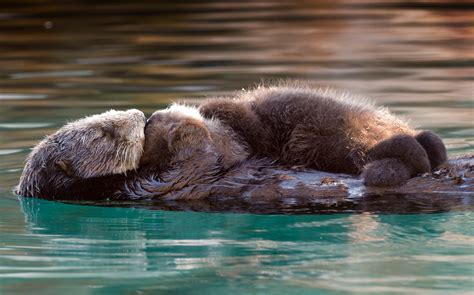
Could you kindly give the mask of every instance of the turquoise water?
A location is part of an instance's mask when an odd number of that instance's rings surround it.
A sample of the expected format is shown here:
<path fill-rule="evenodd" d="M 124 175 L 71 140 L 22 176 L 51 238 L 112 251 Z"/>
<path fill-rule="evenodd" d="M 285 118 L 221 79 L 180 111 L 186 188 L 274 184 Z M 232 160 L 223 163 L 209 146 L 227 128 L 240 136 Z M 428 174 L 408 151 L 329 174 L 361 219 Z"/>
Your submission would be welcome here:
<path fill-rule="evenodd" d="M 467 293 L 473 289 L 473 270 L 474 216 L 473 212 L 418 215 L 375 215 L 371 214 L 347 215 L 307 215 L 293 216 L 154 211 L 143 209 L 109 208 L 70 205 L 40 200 L 22 199 L 20 213 L 17 200 L 1 200 L 0 293 L 41 294 L 157 294 L 170 292 L 180 294 L 315 294 L 315 289 L 324 294 L 366 293 L 443 294 L 450 290 Z"/>
<path fill-rule="evenodd" d="M 19 179 L 24 159 L 34 144 L 69 120 L 110 109 L 140 108 L 148 114 L 176 100 L 196 102 L 204 96 L 224 94 L 250 86 L 262 79 L 294 78 L 307 80 L 312 84 L 345 89 L 370 98 L 409 119 L 415 126 L 436 131 L 443 139 L 450 155 L 474 152 L 474 147 L 472 3 L 465 1 L 307 1 L 303 0 L 235 1 L 117 1 L 100 4 L 87 0 L 54 1 L 3 0 L 0 12 L 0 294 L 290 294 L 470 294 L 474 289 L 474 212 L 468 209 L 432 214 L 393 214 L 265 215 L 162 211 L 151 208 L 118 208 L 75 205 L 19 198 L 10 192 Z"/>

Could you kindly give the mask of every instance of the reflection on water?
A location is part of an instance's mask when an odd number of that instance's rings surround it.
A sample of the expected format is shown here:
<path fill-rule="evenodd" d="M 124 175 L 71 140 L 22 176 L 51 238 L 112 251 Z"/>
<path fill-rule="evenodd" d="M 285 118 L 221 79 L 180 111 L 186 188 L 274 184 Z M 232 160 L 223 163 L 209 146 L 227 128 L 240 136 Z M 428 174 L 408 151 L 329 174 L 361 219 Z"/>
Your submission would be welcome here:
<path fill-rule="evenodd" d="M 314 288 L 336 293 L 347 291 L 428 294 L 454 289 L 466 292 L 473 289 L 472 231 L 468 225 L 474 220 L 470 212 L 426 215 L 390 215 L 266 216 L 165 212 L 131 209 L 87 207 L 23 200 L 23 214 L 18 203 L 9 191 L 17 183 L 26 154 L 37 141 L 69 120 L 109 109 L 141 108 L 148 114 L 174 100 L 183 99 L 190 101 L 248 87 L 264 79 L 294 78 L 308 80 L 314 84 L 341 88 L 369 97 L 412 120 L 413 124 L 436 131 L 443 137 L 452 155 L 474 150 L 472 1 L 308 1 L 304 0 L 234 1 L 117 1 L 102 3 L 87 0 L 53 1 L 3 0 L 0 13 L 0 291 L 30 294 L 32 288 L 43 294 L 68 290 L 70 285 L 78 287 L 77 293 L 114 294 L 141 288 L 142 293 L 177 291 L 184 293 L 236 293 L 246 288 L 251 293 L 263 293 L 270 288 L 276 293 L 314 293 Z"/>
<path fill-rule="evenodd" d="M 302 216 L 231 214 L 216 214 L 156 211 L 137 209 L 85 207 L 31 199 L 21 199 L 22 214 L 18 214 L 16 202 L 4 200 L 1 224 L 2 238 L 0 249 L 0 292 L 17 292 L 53 281 L 45 290 L 39 290 L 37 294 L 61 293 L 74 287 L 78 295 L 92 288 L 100 294 L 123 294 L 136 290 L 149 294 L 167 291 L 181 293 L 240 294 L 288 294 L 294 291 L 311 294 L 316 289 L 339 293 L 358 290 L 362 294 L 370 293 L 439 294 L 435 290 L 455 290 L 467 292 L 472 289 L 472 264 L 474 260 L 472 249 L 473 228 L 465 225 L 474 222 L 473 212 L 420 215 L 311 215 Z M 24 228 L 20 233 L 16 227 L 21 224 Z"/>

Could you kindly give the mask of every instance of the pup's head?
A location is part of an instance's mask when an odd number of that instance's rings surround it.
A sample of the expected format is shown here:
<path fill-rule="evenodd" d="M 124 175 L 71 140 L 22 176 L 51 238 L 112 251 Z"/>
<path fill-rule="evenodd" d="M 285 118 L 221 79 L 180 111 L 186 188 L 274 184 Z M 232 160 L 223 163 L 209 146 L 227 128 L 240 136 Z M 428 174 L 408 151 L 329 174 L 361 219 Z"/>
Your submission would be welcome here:
<path fill-rule="evenodd" d="M 170 164 L 181 161 L 186 161 L 191 158 L 205 160 L 217 157 L 220 165 L 224 168 L 228 168 L 245 159 L 249 156 L 248 147 L 229 126 L 228 128 L 217 119 L 205 119 L 196 107 L 174 104 L 167 109 L 156 111 L 148 120 L 145 129 L 145 142 L 144 153 L 139 167 L 145 170 L 162 171 L 170 167 Z"/>
<path fill-rule="evenodd" d="M 143 156 L 139 166 L 145 169 L 150 168 L 154 170 L 161 170 L 167 168 L 172 160 L 182 160 L 192 155 L 197 152 L 212 148 L 212 141 L 210 131 L 205 121 L 195 108 L 176 104 L 174 104 L 167 109 L 157 111 L 148 119 L 145 129 L 145 143 Z"/>
<path fill-rule="evenodd" d="M 76 178 L 89 178 L 123 173 L 137 168 L 141 157 L 143 153 L 145 117 L 141 111 L 134 109 L 126 111 L 118 111 L 112 110 L 104 113 L 83 118 L 67 124 L 55 133 L 48 136 L 35 147 L 27 158 L 17 191 L 20 195 L 36 197 L 40 197 L 44 194 L 54 194 L 57 189 L 66 187 Z"/>

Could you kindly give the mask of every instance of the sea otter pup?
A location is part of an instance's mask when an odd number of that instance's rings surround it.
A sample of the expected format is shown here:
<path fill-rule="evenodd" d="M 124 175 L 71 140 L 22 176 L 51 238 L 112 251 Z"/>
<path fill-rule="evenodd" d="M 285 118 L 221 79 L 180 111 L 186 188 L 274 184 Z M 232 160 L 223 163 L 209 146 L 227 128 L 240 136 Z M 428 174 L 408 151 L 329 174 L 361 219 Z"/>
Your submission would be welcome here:
<path fill-rule="evenodd" d="M 156 197 L 194 185 L 203 184 L 210 186 L 227 170 L 249 158 L 248 146 L 240 139 L 234 131 L 217 120 L 203 118 L 196 108 L 175 104 L 167 109 L 155 112 L 148 120 L 145 129 L 145 141 L 144 152 L 140 163 L 137 177 L 128 180 L 126 186 L 115 194 L 115 198 L 143 198 Z"/>
<path fill-rule="evenodd" d="M 230 127 L 217 120 L 204 118 L 196 108 L 177 104 L 173 104 L 169 108 L 157 111 L 148 119 L 145 129 L 145 141 L 144 152 L 136 175 L 127 179 L 124 186 L 117 190 L 113 197 L 117 199 L 127 199 L 184 200 L 204 199 L 217 194 L 223 198 L 232 198 L 239 199 L 239 192 L 244 189 L 246 184 L 262 180 L 254 178 L 258 171 L 273 164 L 270 160 L 252 158 L 249 152 L 250 148 Z"/>
<path fill-rule="evenodd" d="M 147 121 L 145 128 L 145 138 L 144 153 L 139 165 L 141 170 L 163 171 L 170 167 L 173 163 L 182 162 L 189 157 L 197 155 L 197 151 L 202 151 L 203 154 L 215 154 L 219 159 L 223 166 L 227 168 L 239 162 L 249 158 L 248 146 L 230 127 L 223 124 L 219 120 L 209 119 L 205 119 L 196 108 L 178 104 L 173 104 L 167 109 L 156 111 Z"/>
<path fill-rule="evenodd" d="M 357 102 L 333 93 L 325 93 L 307 88 L 273 87 L 246 92 L 235 99 L 213 99 L 205 102 L 198 108 L 175 104 L 167 109 L 157 111 L 148 119 L 145 129 L 145 142 L 144 153 L 140 163 L 140 177 L 127 180 L 125 187 L 116 194 L 117 198 L 184 200 L 200 199 L 230 191 L 237 194 L 260 169 L 274 164 L 295 165 L 327 171 L 357 174 L 362 171 L 366 184 L 376 186 L 388 186 L 401 184 L 417 173 L 426 172 L 446 160 L 446 152 L 441 140 L 431 132 L 417 133 L 404 122 L 390 114 L 387 110 L 373 107 L 365 102 Z M 260 179 L 255 183 L 266 182 Z M 218 189 L 225 186 L 225 190 Z"/>
<path fill-rule="evenodd" d="M 389 186 L 402 184 L 417 174 L 427 172 L 443 163 L 447 158 L 445 146 L 437 135 L 428 131 L 417 132 L 405 122 L 389 113 L 387 109 L 375 107 L 365 101 L 335 91 L 314 89 L 305 86 L 283 85 L 282 86 L 260 87 L 251 91 L 244 91 L 229 99 L 211 99 L 205 102 L 198 109 L 204 118 L 217 121 L 231 129 L 238 135 L 242 143 L 250 147 L 249 154 L 264 157 L 268 157 L 280 164 L 312 168 L 324 171 L 357 174 L 362 173 L 365 183 L 370 186 Z"/>
<path fill-rule="evenodd" d="M 79 198 L 84 197 L 91 198 L 106 197 L 114 192 L 118 186 L 123 186 L 126 178 L 124 173 L 138 168 L 139 162 L 143 153 L 145 117 L 141 111 L 134 109 L 124 111 L 111 110 L 104 113 L 83 118 L 66 125 L 53 134 L 48 136 L 35 147 L 26 159 L 26 163 L 17 188 L 17 194 L 24 196 L 46 198 L 70 197 Z"/>

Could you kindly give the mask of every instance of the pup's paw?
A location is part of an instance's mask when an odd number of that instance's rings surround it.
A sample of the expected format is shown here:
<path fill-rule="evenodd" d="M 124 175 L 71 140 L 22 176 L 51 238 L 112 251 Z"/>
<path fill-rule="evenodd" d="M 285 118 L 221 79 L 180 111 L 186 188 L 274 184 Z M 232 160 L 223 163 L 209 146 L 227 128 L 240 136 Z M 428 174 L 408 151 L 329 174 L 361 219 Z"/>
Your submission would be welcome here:
<path fill-rule="evenodd" d="M 430 162 L 426 151 L 423 147 L 414 137 L 407 135 L 396 135 L 381 142 L 374 147 L 369 152 L 369 157 L 373 160 L 379 160 L 389 158 L 394 158 L 398 159 L 410 168 L 413 172 L 412 176 L 418 173 L 430 172 L 431 170 Z"/>
<path fill-rule="evenodd" d="M 186 119 L 172 127 L 168 135 L 168 146 L 170 150 L 174 152 L 178 152 L 183 149 L 197 149 L 202 148 L 209 144 L 211 140 L 210 132 L 205 124 L 199 121 L 192 119 Z"/>
<path fill-rule="evenodd" d="M 447 159 L 447 154 L 445 146 L 440 137 L 434 133 L 430 131 L 423 131 L 418 133 L 415 138 L 418 142 L 425 150 L 427 154 L 431 164 L 431 168 L 434 169 L 444 163 Z"/>
<path fill-rule="evenodd" d="M 232 122 L 238 121 L 247 116 L 247 109 L 243 105 L 239 104 L 234 101 L 227 99 L 213 99 L 205 102 L 199 107 L 199 111 L 203 117 L 208 119 L 215 118 L 223 121 L 227 123 Z"/>
<path fill-rule="evenodd" d="M 381 187 L 396 186 L 404 184 L 407 180 L 411 178 L 412 173 L 411 169 L 400 160 L 395 158 L 387 158 L 385 159 L 378 160 L 368 163 L 364 168 L 362 175 L 363 181 L 366 186 L 372 186 Z"/>

